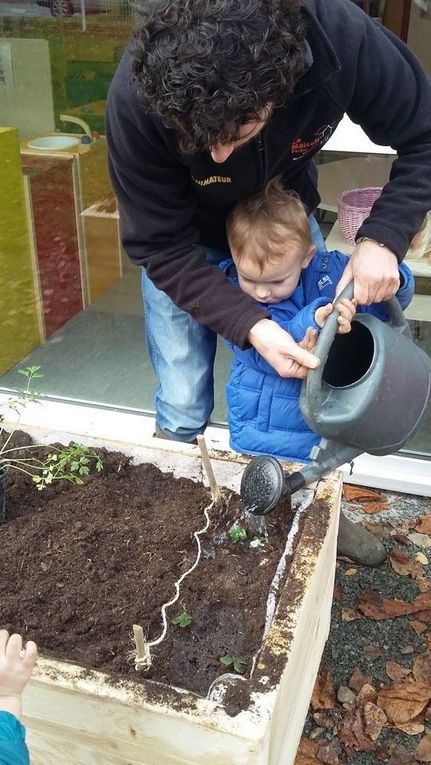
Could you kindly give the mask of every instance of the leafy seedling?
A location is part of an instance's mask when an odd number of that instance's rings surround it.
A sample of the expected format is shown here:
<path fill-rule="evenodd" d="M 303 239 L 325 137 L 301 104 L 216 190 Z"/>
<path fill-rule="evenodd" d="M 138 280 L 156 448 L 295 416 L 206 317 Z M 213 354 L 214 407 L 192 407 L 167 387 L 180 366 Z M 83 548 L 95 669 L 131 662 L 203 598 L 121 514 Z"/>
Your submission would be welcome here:
<path fill-rule="evenodd" d="M 229 528 L 228 533 L 229 537 L 232 542 L 239 542 L 244 541 L 247 537 L 247 532 L 245 528 L 236 522 Z"/>
<path fill-rule="evenodd" d="M 0 475 L 4 475 L 7 471 L 12 469 L 29 475 L 36 485 L 38 490 L 42 490 L 55 481 L 61 479 L 77 484 L 83 484 L 83 477 L 89 474 L 91 465 L 99 472 L 103 469 L 102 461 L 95 452 L 80 444 L 72 443 L 65 448 L 51 447 L 52 450 L 44 461 L 32 456 L 32 450 L 40 448 L 40 444 L 32 444 L 27 446 L 15 447 L 10 446 L 14 434 L 18 428 L 23 410 L 29 401 L 39 403 L 38 396 L 31 388 L 33 380 L 43 377 L 40 371 L 40 366 L 31 366 L 17 371 L 28 380 L 25 389 L 18 392 L 17 396 L 9 399 L 5 405 L 5 410 L 0 413 Z M 11 413 L 13 413 L 15 422 L 11 430 L 7 431 L 6 426 Z"/>
<path fill-rule="evenodd" d="M 244 674 L 246 670 L 247 662 L 243 659 L 238 657 L 234 657 L 229 655 L 224 656 L 219 658 L 220 662 L 227 667 L 232 667 L 235 673 Z"/>
<path fill-rule="evenodd" d="M 181 612 L 183 613 L 179 614 L 173 618 L 172 619 L 172 624 L 176 625 L 182 628 L 187 628 L 192 622 L 192 617 L 186 612 Z"/>

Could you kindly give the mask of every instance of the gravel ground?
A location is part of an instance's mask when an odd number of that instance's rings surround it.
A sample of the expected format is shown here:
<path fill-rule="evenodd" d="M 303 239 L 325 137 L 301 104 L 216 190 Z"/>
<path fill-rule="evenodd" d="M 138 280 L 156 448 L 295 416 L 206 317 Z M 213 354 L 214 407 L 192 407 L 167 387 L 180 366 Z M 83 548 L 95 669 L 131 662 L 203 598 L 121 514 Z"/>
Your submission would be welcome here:
<path fill-rule="evenodd" d="M 404 667 L 412 669 L 415 658 L 429 651 L 431 623 L 427 623 L 423 633 L 418 635 L 409 624 L 415 619 L 414 615 L 378 620 L 362 617 L 350 621 L 345 619 L 346 609 L 355 609 L 368 589 L 376 590 L 382 597 L 411 602 L 419 593 L 418 584 L 409 576 L 396 573 L 389 561 L 377 569 L 364 568 L 343 560 L 337 561 L 336 577 L 330 634 L 321 663 L 320 674 L 330 671 L 336 696 L 341 687 L 347 687 L 354 671 L 360 669 L 376 690 L 394 684 L 386 673 L 386 661 L 393 661 Z M 375 765 L 386 762 L 395 765 L 419 760 L 409 758 L 407 752 L 413 752 L 424 735 L 431 735 L 431 720 L 424 720 L 425 730 L 419 735 L 408 735 L 391 727 L 384 727 L 376 741 L 376 750 L 372 752 L 346 752 L 339 724 L 347 712 L 340 702 L 336 701 L 333 709 L 325 709 L 323 713 L 330 721 L 327 726 L 322 725 L 322 713 L 310 707 L 303 735 L 315 742 L 331 742 L 331 755 L 320 754 L 324 759 L 297 758 L 298 765 L 324 762 L 330 765 Z M 389 552 L 397 549 L 413 561 L 420 552 L 423 577 L 430 579 L 431 565 L 425 561 L 431 560 L 431 536 L 421 538 L 422 545 L 415 544 L 405 536 L 416 529 L 406 529 L 407 518 L 413 526 L 419 517 L 431 513 L 431 499 L 381 492 L 381 500 L 388 505 L 386 509 L 372 515 L 366 513 L 360 503 L 343 500 L 343 509 L 352 520 L 363 522 L 379 536 Z M 338 759 L 334 759 L 334 750 Z"/>

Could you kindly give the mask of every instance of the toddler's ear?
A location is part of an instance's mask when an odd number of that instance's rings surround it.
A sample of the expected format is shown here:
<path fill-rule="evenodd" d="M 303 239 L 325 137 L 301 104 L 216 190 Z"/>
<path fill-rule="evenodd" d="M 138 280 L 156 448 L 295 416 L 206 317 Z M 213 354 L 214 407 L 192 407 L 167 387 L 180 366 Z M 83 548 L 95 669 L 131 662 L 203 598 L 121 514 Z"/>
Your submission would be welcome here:
<path fill-rule="evenodd" d="M 312 244 L 309 249 L 307 251 L 304 257 L 303 262 L 302 269 L 306 268 L 309 264 L 314 256 L 316 252 L 316 247 Z"/>

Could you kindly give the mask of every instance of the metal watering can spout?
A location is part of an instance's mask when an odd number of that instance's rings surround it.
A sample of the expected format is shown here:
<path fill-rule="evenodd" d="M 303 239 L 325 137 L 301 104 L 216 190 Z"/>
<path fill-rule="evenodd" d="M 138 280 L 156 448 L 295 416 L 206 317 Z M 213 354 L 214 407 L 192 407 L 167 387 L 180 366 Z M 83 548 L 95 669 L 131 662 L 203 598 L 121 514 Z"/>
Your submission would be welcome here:
<path fill-rule="evenodd" d="M 270 456 L 253 458 L 243 473 L 240 492 L 246 508 L 256 514 L 265 514 L 274 508 L 282 497 L 293 493 L 364 452 L 376 455 L 390 454 L 401 449 L 420 427 L 426 413 L 431 391 L 431 362 L 427 355 L 413 343 L 409 326 L 397 298 L 393 297 L 385 303 L 390 319 L 387 324 L 371 314 L 359 314 L 354 317 L 351 332 L 345 335 L 337 334 L 338 312 L 334 310 L 327 319 L 318 339 L 314 353 L 322 362 L 318 368 L 310 371 L 301 388 L 300 405 L 303 416 L 311 428 L 323 438 L 310 454 L 312 461 L 290 475 L 284 472 L 279 462 Z M 340 294 L 339 299 L 353 297 L 353 282 Z"/>

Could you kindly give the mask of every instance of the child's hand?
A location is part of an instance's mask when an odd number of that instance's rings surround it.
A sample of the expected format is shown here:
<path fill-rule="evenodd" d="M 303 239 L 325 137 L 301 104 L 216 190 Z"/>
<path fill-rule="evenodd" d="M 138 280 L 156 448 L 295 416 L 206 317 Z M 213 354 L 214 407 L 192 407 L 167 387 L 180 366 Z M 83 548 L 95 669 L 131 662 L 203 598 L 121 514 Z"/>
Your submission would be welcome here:
<path fill-rule="evenodd" d="M 0 710 L 11 712 L 19 719 L 21 715 L 21 694 L 30 677 L 37 658 L 37 647 L 33 641 L 28 641 L 23 649 L 21 636 L 17 634 L 9 635 L 8 630 L 0 630 Z"/>
<path fill-rule="evenodd" d="M 315 321 L 319 327 L 323 327 L 328 317 L 332 312 L 334 307 L 332 303 L 329 303 L 325 305 L 318 308 L 315 312 Z"/>
<path fill-rule="evenodd" d="M 351 322 L 356 312 L 357 302 L 354 298 L 351 300 L 345 298 L 342 300 L 337 302 L 335 306 L 336 309 L 339 313 L 338 320 L 338 333 L 345 334 L 351 331 Z"/>
<path fill-rule="evenodd" d="M 351 322 L 356 312 L 357 301 L 353 298 L 352 300 L 344 299 L 337 302 L 335 307 L 339 314 L 337 321 L 338 321 L 338 333 L 345 334 L 351 331 Z M 334 305 L 330 303 L 317 309 L 315 313 L 315 322 L 321 327 L 323 327 L 328 317 L 333 312 Z"/>
<path fill-rule="evenodd" d="M 310 352 L 312 352 L 316 345 L 318 336 L 318 333 L 316 329 L 309 327 L 306 331 L 304 338 L 299 342 L 299 346 Z"/>

